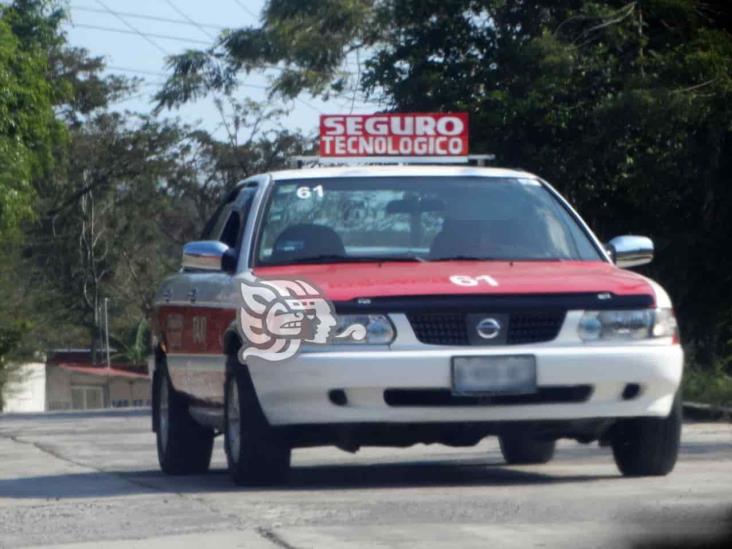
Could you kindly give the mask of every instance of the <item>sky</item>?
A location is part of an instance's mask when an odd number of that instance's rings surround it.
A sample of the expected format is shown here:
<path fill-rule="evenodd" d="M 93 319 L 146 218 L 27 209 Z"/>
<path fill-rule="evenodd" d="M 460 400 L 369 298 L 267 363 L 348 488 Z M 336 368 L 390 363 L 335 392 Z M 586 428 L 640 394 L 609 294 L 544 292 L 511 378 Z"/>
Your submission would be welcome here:
<path fill-rule="evenodd" d="M 154 106 L 152 97 L 166 77 L 165 57 L 190 49 L 204 49 L 214 41 L 219 32 L 225 28 L 237 28 L 257 24 L 265 0 L 68 0 L 70 20 L 65 28 L 69 45 L 86 48 L 94 56 L 103 56 L 110 72 L 143 78 L 145 82 L 135 95 L 116 104 L 115 109 L 148 113 Z M 286 129 L 313 133 L 317 130 L 319 113 L 376 112 L 377 105 L 366 104 L 343 97 L 325 102 L 304 93 L 295 101 L 285 105 L 290 113 L 280 121 Z M 174 111 L 163 111 L 162 116 L 176 116 L 186 123 L 198 125 L 222 137 L 221 117 L 214 105 L 213 99 L 209 97 Z M 243 76 L 242 83 L 236 94 L 237 99 L 250 98 L 259 101 L 267 99 L 266 85 L 274 72 L 270 70 Z M 355 60 L 348 60 L 348 67 L 354 67 Z"/>

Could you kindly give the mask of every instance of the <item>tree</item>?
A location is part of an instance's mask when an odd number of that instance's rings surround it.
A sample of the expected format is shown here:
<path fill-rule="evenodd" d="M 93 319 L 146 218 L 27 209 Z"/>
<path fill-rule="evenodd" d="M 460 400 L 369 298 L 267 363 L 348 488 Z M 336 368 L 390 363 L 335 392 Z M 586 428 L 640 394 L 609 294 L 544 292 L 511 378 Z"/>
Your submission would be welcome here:
<path fill-rule="evenodd" d="M 674 297 L 685 343 L 699 361 L 707 365 L 722 357 L 732 357 L 732 295 L 728 291 L 732 261 L 726 251 L 732 232 L 728 211 L 732 208 L 732 41 L 728 3 L 691 0 L 596 1 L 414 0 L 331 0 L 324 2 L 271 0 L 265 5 L 260 26 L 226 32 L 212 49 L 170 58 L 172 73 L 157 98 L 164 105 L 174 105 L 213 90 L 232 89 L 238 73 L 267 65 L 278 65 L 280 72 L 273 82 L 272 93 L 292 96 L 304 90 L 327 96 L 342 89 L 346 78 L 359 78 L 362 91 L 395 111 L 469 111 L 471 115 L 471 147 L 474 152 L 494 152 L 502 165 L 521 166 L 554 182 L 576 205 L 603 239 L 629 232 L 648 234 L 657 241 L 657 260 L 647 272 L 664 284 Z M 365 68 L 354 75 L 343 75 L 343 62 L 352 51 L 360 51 Z"/>
<path fill-rule="evenodd" d="M 228 93 L 236 89 L 238 73 L 271 67 L 278 69 L 278 74 L 274 79 L 271 90 L 291 99 L 305 88 L 316 94 L 342 91 L 349 74 L 342 62 L 347 53 L 373 44 L 380 30 L 371 0 L 322 0 L 316 1 L 286 0 L 271 0 L 266 3 L 263 14 L 264 24 L 258 28 L 252 27 L 223 32 L 215 46 L 207 51 L 190 50 L 169 58 L 169 65 L 173 72 L 157 96 L 160 107 L 172 107 L 215 91 Z"/>
<path fill-rule="evenodd" d="M 48 67 L 48 55 L 36 39 L 31 39 L 19 31 L 24 21 L 15 5 L 8 7 L 3 7 L 0 12 L 0 97 L 0 242 L 16 235 L 20 222 L 33 216 L 33 201 L 34 197 L 33 180 L 49 173 L 54 164 L 54 150 L 56 143 L 63 140 L 63 127 L 55 118 L 53 107 L 56 92 L 46 79 Z"/>
<path fill-rule="evenodd" d="M 104 73 L 104 61 L 82 49 L 69 47 L 60 29 L 64 14 L 52 0 L 17 0 L 0 16 L 0 164 L 0 177 L 0 240 L 5 239 L 0 274 L 0 387 L 10 378 L 13 362 L 42 350 L 60 346 L 90 346 L 95 356 L 102 347 L 100 305 L 109 298 L 110 335 L 128 359 L 138 361 L 148 347 L 140 342 L 146 337 L 145 320 L 151 311 L 153 296 L 162 278 L 179 268 L 180 244 L 197 238 L 222 196 L 248 175 L 282 166 L 291 154 L 303 152 L 309 141 L 278 126 L 281 110 L 222 95 L 219 105 L 225 130 L 223 138 L 172 119 L 112 110 L 112 103 L 135 92 L 139 81 Z M 132 344 L 124 334 L 135 333 Z"/>
<path fill-rule="evenodd" d="M 14 374 L 12 359 L 23 345 L 24 339 L 32 327 L 25 304 L 24 293 L 19 287 L 18 256 L 22 222 L 34 218 L 35 181 L 49 175 L 58 163 L 58 146 L 66 141 L 64 126 L 55 118 L 54 105 L 57 95 L 56 91 L 47 79 L 48 67 L 48 50 L 44 41 L 49 37 L 42 31 L 48 27 L 36 28 L 33 35 L 26 33 L 33 18 L 25 17 L 23 9 L 28 6 L 44 15 L 39 19 L 50 21 L 55 18 L 55 13 L 46 2 L 19 1 L 10 6 L 0 6 L 0 244 L 4 248 L 0 269 L 0 298 L 3 304 L 0 310 L 0 411 L 3 407 L 2 388 Z"/>

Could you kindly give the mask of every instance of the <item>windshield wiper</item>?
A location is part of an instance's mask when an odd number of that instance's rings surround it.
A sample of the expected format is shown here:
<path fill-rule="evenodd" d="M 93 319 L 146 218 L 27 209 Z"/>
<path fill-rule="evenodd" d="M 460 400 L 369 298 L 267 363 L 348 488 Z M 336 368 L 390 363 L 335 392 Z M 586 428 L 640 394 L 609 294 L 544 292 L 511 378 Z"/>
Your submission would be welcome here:
<path fill-rule="evenodd" d="M 383 256 L 385 257 L 367 258 L 363 258 L 367 261 L 377 262 L 381 263 L 386 262 L 424 262 L 429 261 L 423 257 L 415 256 Z"/>
<path fill-rule="evenodd" d="M 463 255 L 456 256 L 442 257 L 430 259 L 428 261 L 493 261 L 516 262 L 528 262 L 535 261 L 537 262 L 542 261 L 546 262 L 563 261 L 563 258 L 545 257 L 533 257 L 523 258 L 501 257 L 495 257 L 483 256 L 483 257 Z"/>
<path fill-rule="evenodd" d="M 498 258 L 485 256 L 479 257 L 480 256 L 459 255 L 455 255 L 457 256 L 440 257 L 429 259 L 429 261 L 481 261 L 498 260 Z"/>
<path fill-rule="evenodd" d="M 426 260 L 416 256 L 381 256 L 377 257 L 359 256 L 347 256 L 335 254 L 325 254 L 292 260 L 285 263 L 272 263 L 272 265 L 314 264 L 339 263 L 373 263 L 396 262 L 422 262 Z"/>

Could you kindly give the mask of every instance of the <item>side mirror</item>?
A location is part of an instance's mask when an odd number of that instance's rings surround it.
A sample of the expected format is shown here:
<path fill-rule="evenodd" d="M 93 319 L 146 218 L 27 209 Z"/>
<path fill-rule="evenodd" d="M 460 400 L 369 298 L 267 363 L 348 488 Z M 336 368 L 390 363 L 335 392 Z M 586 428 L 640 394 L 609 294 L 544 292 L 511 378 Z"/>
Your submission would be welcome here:
<path fill-rule="evenodd" d="M 606 247 L 614 263 L 618 266 L 624 268 L 638 266 L 650 263 L 653 259 L 654 253 L 654 246 L 652 240 L 646 237 L 627 235 L 616 237 L 610 240 Z"/>
<path fill-rule="evenodd" d="M 206 241 L 194 241 L 186 243 L 183 247 L 182 260 L 182 269 L 187 270 L 219 271 L 226 270 L 230 270 L 231 260 L 233 257 L 233 250 L 223 243 L 218 241 L 208 240 Z"/>

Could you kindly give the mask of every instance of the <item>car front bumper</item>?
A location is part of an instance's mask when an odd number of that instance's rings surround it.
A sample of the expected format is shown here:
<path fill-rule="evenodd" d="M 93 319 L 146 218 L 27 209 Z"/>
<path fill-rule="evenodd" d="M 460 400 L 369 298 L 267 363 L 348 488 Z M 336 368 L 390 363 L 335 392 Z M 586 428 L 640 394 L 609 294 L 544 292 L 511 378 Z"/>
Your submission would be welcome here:
<path fill-rule="evenodd" d="M 271 425 L 363 423 L 429 423 L 558 420 L 644 416 L 664 417 L 668 414 L 681 381 L 683 366 L 682 347 L 667 342 L 647 341 L 630 344 L 584 345 L 574 339 L 572 314 L 557 340 L 550 343 L 496 347 L 443 347 L 419 345 L 412 340 L 402 338 L 391 346 L 378 348 L 338 346 L 319 351 L 304 352 L 282 363 L 254 360 L 248 365 L 260 403 Z M 591 386 L 591 392 L 585 401 L 517 403 L 504 404 L 486 401 L 466 405 L 431 403 L 418 405 L 386 404 L 385 391 L 401 390 L 405 393 L 434 389 L 449 396 L 451 385 L 451 359 L 455 356 L 485 356 L 529 353 L 536 357 L 537 383 L 540 390 L 562 387 Z M 637 384 L 640 390 L 631 398 L 624 398 L 623 393 L 628 384 Z M 333 402 L 332 391 L 341 391 L 346 401 Z"/>

